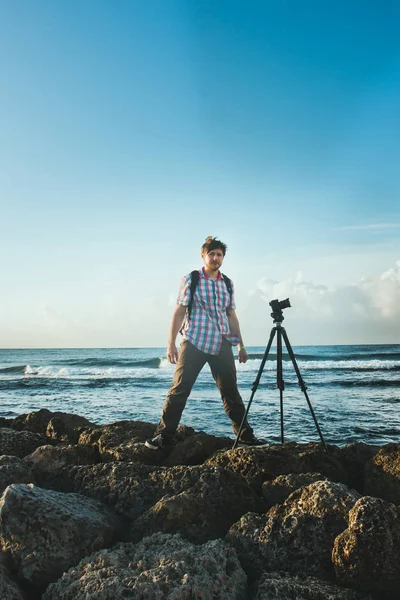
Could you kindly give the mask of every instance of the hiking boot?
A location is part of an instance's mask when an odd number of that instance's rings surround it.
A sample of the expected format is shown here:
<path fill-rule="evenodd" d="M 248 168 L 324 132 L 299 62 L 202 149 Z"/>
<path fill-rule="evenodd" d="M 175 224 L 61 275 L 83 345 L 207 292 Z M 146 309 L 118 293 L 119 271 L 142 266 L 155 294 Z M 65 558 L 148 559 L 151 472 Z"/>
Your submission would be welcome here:
<path fill-rule="evenodd" d="M 161 433 L 156 435 L 152 438 L 146 441 L 145 444 L 146 447 L 152 450 L 157 450 L 169 448 L 172 446 L 172 442 L 170 440 L 166 439 L 164 435 Z"/>
<path fill-rule="evenodd" d="M 238 447 L 257 447 L 268 446 L 268 444 L 266 440 L 260 439 L 254 436 L 254 435 L 249 438 L 250 439 L 243 440 L 239 440 L 238 445 Z"/>

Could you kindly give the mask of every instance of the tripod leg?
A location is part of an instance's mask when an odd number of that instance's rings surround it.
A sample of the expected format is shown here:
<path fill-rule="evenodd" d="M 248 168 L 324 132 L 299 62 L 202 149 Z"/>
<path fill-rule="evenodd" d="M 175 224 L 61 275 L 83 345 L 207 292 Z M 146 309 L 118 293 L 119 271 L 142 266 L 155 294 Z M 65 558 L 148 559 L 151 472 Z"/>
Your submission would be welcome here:
<path fill-rule="evenodd" d="M 257 390 L 262 374 L 269 353 L 276 331 L 276 327 L 272 327 L 270 334 L 270 337 L 261 363 L 255 380 L 252 387 L 252 393 L 245 412 L 232 449 L 234 449 L 237 447 L 242 430 L 245 422 L 254 396 Z"/>
<path fill-rule="evenodd" d="M 283 395 L 284 385 L 282 365 L 282 338 L 281 327 L 277 327 L 277 387 L 280 392 L 280 415 L 281 437 L 281 443 L 284 444 L 284 432 L 283 409 Z"/>
<path fill-rule="evenodd" d="M 325 450 L 327 450 L 327 448 L 320 428 L 316 417 L 309 398 L 307 392 L 307 388 L 302 377 L 298 366 L 290 343 L 285 329 L 282 327 L 281 329 L 284 340 L 298 379 L 299 385 L 305 396 L 320 438 Z"/>

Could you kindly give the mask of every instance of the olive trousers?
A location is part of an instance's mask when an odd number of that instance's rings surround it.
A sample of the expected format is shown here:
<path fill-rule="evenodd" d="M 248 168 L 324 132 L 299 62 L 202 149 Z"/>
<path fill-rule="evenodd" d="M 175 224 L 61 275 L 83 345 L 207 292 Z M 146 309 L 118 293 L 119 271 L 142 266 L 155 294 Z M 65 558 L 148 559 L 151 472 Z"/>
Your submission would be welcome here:
<path fill-rule="evenodd" d="M 237 387 L 236 368 L 231 344 L 224 338 L 218 355 L 213 355 L 202 352 L 187 340 L 182 340 L 177 364 L 172 385 L 166 397 L 160 422 L 154 434 L 162 433 L 166 438 L 171 438 L 175 433 L 192 388 L 200 372 L 206 363 L 210 365 L 211 372 L 221 395 L 225 411 L 232 423 L 233 431 L 237 434 L 245 413 L 245 408 Z M 243 441 L 252 437 L 253 431 L 246 419 L 240 436 Z"/>

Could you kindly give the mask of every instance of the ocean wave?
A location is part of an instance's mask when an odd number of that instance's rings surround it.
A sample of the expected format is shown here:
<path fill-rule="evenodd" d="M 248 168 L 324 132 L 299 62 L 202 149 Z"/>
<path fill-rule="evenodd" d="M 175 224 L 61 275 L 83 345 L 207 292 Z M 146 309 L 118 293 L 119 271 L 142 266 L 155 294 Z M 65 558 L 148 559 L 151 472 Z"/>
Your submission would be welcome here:
<path fill-rule="evenodd" d="M 88 358 L 86 359 L 65 359 L 53 362 L 53 365 L 58 366 L 63 366 L 68 367 L 73 366 L 85 368 L 86 367 L 96 367 L 103 368 L 101 367 L 124 368 L 138 368 L 142 367 L 153 368 L 159 368 L 162 359 L 160 358 L 138 359 L 140 360 L 122 359 Z"/>
<path fill-rule="evenodd" d="M 352 371 L 368 371 L 387 370 L 400 371 L 400 361 L 364 360 L 340 360 L 322 361 L 318 360 L 310 361 L 303 361 L 301 357 L 296 356 L 296 362 L 300 370 L 313 371 L 345 370 Z M 247 371 L 254 371 L 258 370 L 261 364 L 261 360 L 249 358 L 247 362 L 243 364 L 238 364 L 238 370 Z M 291 359 L 283 357 L 283 368 L 294 368 Z M 276 369 L 276 359 L 275 362 L 267 361 L 264 367 L 267 371 Z"/>
<path fill-rule="evenodd" d="M 313 361 L 323 362 L 332 361 L 358 361 L 363 360 L 396 361 L 400 361 L 400 353 L 396 352 L 351 353 L 335 354 L 326 355 L 320 354 L 304 354 L 297 352 L 293 349 L 296 360 L 306 361 L 304 362 Z M 249 353 L 248 355 L 249 359 L 261 360 L 265 357 L 265 352 L 263 353 Z M 270 352 L 268 355 L 268 361 L 276 361 L 277 357 L 276 352 Z M 290 360 L 289 354 L 283 350 L 282 355 L 283 360 Z"/>
<path fill-rule="evenodd" d="M 0 374 L 16 374 L 20 373 L 23 374 L 25 370 L 27 365 L 16 365 L 18 366 L 13 366 L 2 368 L 0 368 Z"/>
<path fill-rule="evenodd" d="M 325 382 L 319 385 L 328 386 L 355 387 L 389 387 L 396 388 L 400 387 L 400 380 L 373 379 L 371 380 L 341 380 Z"/>

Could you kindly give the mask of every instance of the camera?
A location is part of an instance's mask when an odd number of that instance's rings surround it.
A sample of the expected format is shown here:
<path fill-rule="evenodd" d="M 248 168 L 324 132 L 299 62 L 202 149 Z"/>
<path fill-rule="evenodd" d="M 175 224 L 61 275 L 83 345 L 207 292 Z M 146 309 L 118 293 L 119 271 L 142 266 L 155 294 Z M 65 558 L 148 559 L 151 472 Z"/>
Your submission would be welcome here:
<path fill-rule="evenodd" d="M 289 299 L 288 297 L 287 299 L 280 301 L 278 299 L 272 300 L 269 304 L 274 312 L 279 312 L 282 310 L 291 306 Z"/>

